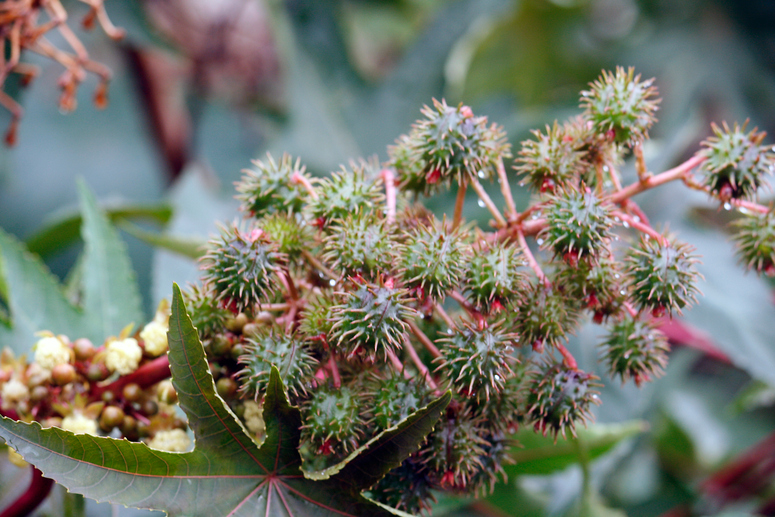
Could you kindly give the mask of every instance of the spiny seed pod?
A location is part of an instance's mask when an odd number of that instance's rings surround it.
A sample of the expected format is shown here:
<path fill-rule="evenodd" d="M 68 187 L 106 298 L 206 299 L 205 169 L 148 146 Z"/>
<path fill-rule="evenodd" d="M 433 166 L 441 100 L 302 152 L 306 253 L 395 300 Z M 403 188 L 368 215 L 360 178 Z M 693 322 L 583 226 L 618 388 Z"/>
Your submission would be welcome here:
<path fill-rule="evenodd" d="M 426 180 L 426 173 L 423 169 L 422 162 L 416 159 L 410 136 L 406 135 L 401 135 L 393 146 L 388 146 L 389 166 L 393 167 L 397 174 L 397 185 L 403 192 L 413 192 L 419 195 L 430 196 L 437 188 L 441 186 L 440 182 L 430 183 Z"/>
<path fill-rule="evenodd" d="M 526 288 L 526 275 L 521 269 L 527 264 L 518 248 L 507 243 L 496 243 L 486 250 L 474 253 L 465 273 L 464 282 L 467 295 L 477 309 L 486 314 L 492 310 L 500 307 L 504 307 L 511 301 L 522 294 Z"/>
<path fill-rule="evenodd" d="M 313 241 L 312 228 L 303 218 L 300 213 L 275 213 L 261 219 L 259 224 L 268 237 L 272 242 L 276 243 L 278 251 L 287 257 L 290 262 L 298 262 L 302 256 L 302 252 L 313 247 Z"/>
<path fill-rule="evenodd" d="M 545 245 L 553 250 L 555 256 L 563 257 L 569 264 L 574 265 L 581 259 L 595 258 L 610 236 L 610 229 L 614 222 L 610 214 L 610 206 L 602 203 L 600 199 L 590 190 L 586 189 L 582 192 L 572 189 L 568 189 L 551 198 L 550 204 L 544 209 L 547 225 L 540 235 L 545 241 Z"/>
<path fill-rule="evenodd" d="M 438 484 L 443 488 L 458 490 L 464 489 L 471 477 L 477 473 L 482 467 L 482 458 L 485 454 L 485 447 L 489 445 L 485 438 L 487 432 L 483 425 L 483 421 L 472 417 L 470 413 L 463 411 L 453 411 L 448 408 L 448 414 L 438 422 L 419 452 L 419 456 L 427 467 L 432 470 Z"/>
<path fill-rule="evenodd" d="M 307 346 L 295 336 L 287 336 L 271 331 L 248 339 L 244 346 L 245 353 L 239 357 L 238 363 L 245 366 L 238 375 L 241 385 L 239 389 L 243 395 L 258 400 L 266 390 L 272 366 L 277 367 L 283 378 L 283 382 L 290 394 L 297 398 L 302 394 L 306 393 L 307 385 L 312 378 L 317 362 L 311 355 Z"/>
<path fill-rule="evenodd" d="M 534 139 L 523 141 L 515 169 L 524 177 L 521 182 L 522 185 L 530 185 L 534 190 L 542 192 L 553 192 L 556 188 L 565 189 L 575 182 L 579 176 L 589 165 L 584 162 L 584 154 L 579 147 L 585 142 L 572 138 L 556 121 L 552 127 L 547 125 L 545 135 L 538 130 L 533 130 Z"/>
<path fill-rule="evenodd" d="M 360 274 L 369 279 L 376 279 L 379 274 L 390 270 L 393 259 L 392 250 L 393 246 L 388 231 L 383 222 L 378 220 L 371 214 L 356 213 L 336 222 L 329 228 L 330 234 L 326 237 L 323 256 L 335 269 L 339 270 L 346 276 L 352 276 Z"/>
<path fill-rule="evenodd" d="M 769 147 L 760 145 L 767 133 L 757 132 L 756 128 L 747 133 L 745 131 L 747 122 L 741 127 L 736 124 L 731 129 L 725 121 L 721 127 L 712 123 L 713 135 L 702 143 L 703 149 L 698 153 L 707 159 L 701 166 L 703 174 L 703 184 L 709 188 L 711 193 L 724 202 L 734 199 L 753 199 L 758 189 L 764 181 L 764 176 L 771 174 L 775 165 L 775 155 Z"/>
<path fill-rule="evenodd" d="M 515 463 L 509 454 L 511 444 L 502 433 L 488 434 L 485 438 L 487 445 L 483 445 L 484 453 L 481 458 L 482 467 L 475 473 L 471 477 L 468 483 L 467 491 L 473 494 L 477 497 L 484 497 L 493 492 L 495 485 L 499 480 L 506 481 L 507 477 L 503 465 Z"/>
<path fill-rule="evenodd" d="M 309 206 L 313 217 L 321 227 L 334 220 L 346 218 L 348 215 L 362 211 L 368 214 L 382 198 L 379 182 L 367 179 L 364 167 L 356 166 L 349 171 L 343 167 L 340 172 L 333 172 L 330 178 L 326 178 L 319 181 L 318 192 L 318 198 L 309 200 Z"/>
<path fill-rule="evenodd" d="M 266 161 L 258 160 L 253 161 L 255 168 L 243 170 L 243 175 L 240 181 L 236 183 L 237 198 L 241 203 L 241 209 L 256 217 L 277 212 L 300 212 L 303 207 L 305 198 L 307 194 L 302 184 L 294 178 L 304 176 L 305 167 L 300 165 L 299 159 L 294 163 L 290 155 L 285 153 L 277 164 L 269 153 Z"/>
<path fill-rule="evenodd" d="M 303 309 L 301 315 L 301 322 L 299 328 L 300 333 L 306 337 L 308 341 L 327 342 L 331 333 L 333 325 L 333 318 L 332 320 L 333 309 L 337 304 L 333 297 L 321 293 L 313 298 Z"/>
<path fill-rule="evenodd" d="M 775 214 L 771 208 L 765 213 L 755 213 L 746 215 L 732 223 L 734 229 L 733 238 L 737 248 L 737 253 L 740 260 L 749 270 L 755 269 L 759 274 L 764 273 L 769 276 L 775 276 Z"/>
<path fill-rule="evenodd" d="M 643 237 L 638 247 L 632 247 L 628 252 L 627 263 L 632 297 L 640 309 L 645 308 L 650 309 L 656 317 L 666 313 L 671 314 L 675 311 L 680 314 L 682 309 L 694 302 L 699 291 L 695 285 L 698 278 L 703 278 L 696 269 L 697 257 L 693 254 L 694 248 L 686 244 L 675 241 L 663 243 Z"/>
<path fill-rule="evenodd" d="M 459 231 L 447 233 L 443 222 L 434 221 L 433 225 L 421 227 L 416 233 L 407 234 L 405 244 L 400 248 L 401 263 L 401 275 L 404 283 L 408 288 L 417 290 L 422 298 L 426 296 L 437 298 L 442 296 L 458 285 L 468 262 L 469 246 L 465 243 Z"/>
<path fill-rule="evenodd" d="M 516 343 L 516 336 L 503 331 L 497 325 L 479 330 L 467 325 L 450 337 L 441 340 L 444 344 L 440 351 L 442 355 L 435 361 L 439 363 L 437 371 L 441 370 L 447 375 L 455 389 L 460 393 L 478 400 L 488 400 L 493 393 L 498 393 L 503 389 L 507 378 L 513 374 L 510 364 L 516 361 L 512 354 Z"/>
<path fill-rule="evenodd" d="M 310 399 L 302 406 L 304 415 L 303 436 L 310 440 L 314 446 L 318 448 L 318 454 L 325 455 L 333 453 L 345 453 L 356 448 L 365 426 L 359 403 L 363 398 L 361 394 L 345 386 L 338 389 L 325 386 L 315 391 Z"/>
<path fill-rule="evenodd" d="M 413 456 L 404 461 L 400 466 L 388 472 L 370 491 L 374 500 L 393 508 L 415 515 L 431 511 L 429 502 L 436 501 L 432 491 L 433 485 L 428 476 L 428 468 Z"/>
<path fill-rule="evenodd" d="M 634 68 L 630 67 L 626 72 L 623 67 L 617 67 L 615 73 L 603 71 L 601 77 L 590 85 L 591 89 L 581 93 L 581 107 L 585 109 L 586 115 L 593 123 L 596 130 L 601 133 L 607 133 L 612 141 L 631 146 L 647 137 L 647 131 L 656 120 L 654 114 L 658 107 L 659 99 L 655 98 L 657 91 L 653 84 L 653 79 L 641 81 L 640 75 L 634 76 Z"/>
<path fill-rule="evenodd" d="M 452 181 L 462 184 L 467 176 L 474 175 L 484 178 L 493 176 L 495 165 L 500 158 L 511 157 L 503 129 L 494 124 L 488 127 L 486 117 L 475 117 L 469 107 L 461 104 L 456 107 L 448 106 L 444 100 L 440 102 L 434 99 L 432 107 L 426 106 L 421 110 L 425 118 L 417 122 L 410 133 L 411 145 L 415 151 L 415 159 L 424 164 L 425 181 L 431 185 L 437 183 L 448 184 Z"/>
<path fill-rule="evenodd" d="M 192 320 L 193 325 L 197 328 L 199 337 L 204 343 L 213 338 L 217 333 L 222 332 L 227 319 L 233 316 L 231 312 L 221 306 L 218 302 L 215 294 L 207 284 L 203 285 L 190 284 L 184 294 L 184 298 L 187 310 Z"/>
<path fill-rule="evenodd" d="M 600 323 L 607 317 L 619 312 L 625 297 L 626 292 L 623 288 L 624 279 L 621 273 L 619 264 L 612 256 L 602 255 L 593 263 L 583 261 L 571 266 L 565 262 L 559 265 L 553 276 L 553 285 L 563 292 L 567 299 L 575 300 L 579 302 L 581 308 L 593 311 L 595 323 Z"/>
<path fill-rule="evenodd" d="M 538 281 L 528 292 L 525 296 L 518 300 L 512 310 L 508 311 L 511 319 L 507 320 L 512 330 L 518 335 L 521 346 L 532 346 L 535 351 L 542 352 L 544 345 L 554 346 L 566 338 L 566 334 L 574 328 L 578 319 L 578 309 L 570 304 L 574 302 L 566 298 L 563 293 Z"/>
<path fill-rule="evenodd" d="M 513 434 L 516 430 L 525 413 L 525 403 L 526 395 L 533 379 L 527 368 L 531 367 L 529 361 L 514 365 L 514 372 L 505 379 L 503 388 L 496 392 L 492 393 L 489 399 L 478 400 L 472 397 L 466 400 L 466 406 L 473 416 L 483 418 L 491 430 L 506 434 Z"/>
<path fill-rule="evenodd" d="M 243 232 L 236 224 L 223 228 L 219 237 L 209 243 L 209 250 L 202 260 L 204 273 L 202 281 L 211 285 L 217 299 L 236 312 L 241 312 L 252 308 L 260 303 L 274 288 L 272 276 L 285 264 L 286 257 L 277 250 L 277 245 L 268 239 L 262 229 L 254 228 Z"/>
<path fill-rule="evenodd" d="M 625 317 L 624 319 L 614 322 L 610 327 L 608 335 L 602 340 L 603 358 L 608 366 L 611 376 L 619 376 L 623 383 L 632 378 L 638 387 L 642 382 L 648 382 L 652 376 L 660 377 L 666 364 L 669 347 L 666 336 L 656 328 L 651 321 L 640 318 Z"/>
<path fill-rule="evenodd" d="M 386 378 L 373 377 L 368 383 L 368 397 L 373 400 L 373 423 L 380 430 L 394 426 L 411 414 L 426 405 L 429 400 L 429 393 L 423 382 L 405 378 L 401 375 L 395 373 Z"/>
<path fill-rule="evenodd" d="M 596 191 L 600 188 L 606 188 L 606 177 L 610 175 L 610 167 L 614 166 L 623 162 L 624 149 L 595 130 L 594 123 L 585 116 L 581 115 L 570 119 L 563 124 L 564 139 L 573 145 L 581 154 L 580 164 L 582 168 L 579 178 L 579 184 L 585 184 Z M 599 184 L 602 179 L 603 185 Z"/>
<path fill-rule="evenodd" d="M 415 311 L 408 306 L 410 300 L 405 289 L 395 288 L 392 278 L 377 285 L 362 284 L 356 291 L 345 293 L 345 303 L 332 308 L 332 318 L 335 322 L 331 331 L 332 340 L 347 357 L 362 356 L 369 358 L 380 356 L 384 357 L 387 351 L 395 351 L 402 346 L 402 337 L 406 330 L 407 321 L 415 316 Z"/>
<path fill-rule="evenodd" d="M 537 373 L 537 380 L 528 397 L 528 410 L 527 417 L 534 422 L 535 429 L 545 435 L 550 432 L 554 435 L 555 441 L 560 432 L 565 438 L 567 429 L 575 436 L 575 427 L 578 422 L 584 422 L 591 417 L 590 404 L 599 404 L 598 392 L 594 388 L 601 386 L 596 383 L 597 376 L 577 370 L 568 369 L 564 364 L 545 363 Z"/>

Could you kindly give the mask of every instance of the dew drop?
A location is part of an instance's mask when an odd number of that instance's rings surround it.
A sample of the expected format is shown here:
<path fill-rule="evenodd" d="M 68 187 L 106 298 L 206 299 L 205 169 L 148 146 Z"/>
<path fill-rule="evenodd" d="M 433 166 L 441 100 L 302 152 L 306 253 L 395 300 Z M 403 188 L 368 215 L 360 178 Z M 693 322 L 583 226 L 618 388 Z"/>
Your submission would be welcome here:
<path fill-rule="evenodd" d="M 609 166 L 605 165 L 602 168 L 602 170 L 605 172 L 609 172 L 610 169 Z"/>
<path fill-rule="evenodd" d="M 479 202 L 477 203 L 479 207 L 485 207 L 485 203 L 481 199 L 477 201 Z"/>
<path fill-rule="evenodd" d="M 494 375 L 494 380 L 497 382 L 501 380 L 501 377 L 497 374 Z"/>
<path fill-rule="evenodd" d="M 731 211 L 732 206 L 729 202 L 725 202 L 723 206 L 725 210 L 729 211 L 730 209 Z"/>
<path fill-rule="evenodd" d="M 538 245 L 542 245 L 544 242 L 545 241 L 541 238 L 537 239 L 536 241 Z"/>
<path fill-rule="evenodd" d="M 484 178 L 485 178 L 485 172 L 480 170 L 477 174 L 478 177 L 483 179 Z"/>
<path fill-rule="evenodd" d="M 633 215 L 633 220 L 637 222 L 640 222 L 641 220 L 639 216 L 635 215 L 634 217 Z"/>
<path fill-rule="evenodd" d="M 618 241 L 619 240 L 619 236 L 618 235 L 614 235 L 613 238 L 614 241 Z"/>
<path fill-rule="evenodd" d="M 539 218 L 539 215 L 537 213 L 533 213 L 531 217 L 531 219 L 535 220 Z"/>
<path fill-rule="evenodd" d="M 330 279 L 329 281 L 329 285 L 331 286 L 335 286 L 336 285 L 336 281 L 334 279 Z"/>
<path fill-rule="evenodd" d="M 614 219 L 616 223 L 619 223 L 621 221 L 619 217 L 615 217 Z"/>
<path fill-rule="evenodd" d="M 598 395 L 594 394 L 592 394 L 591 397 L 593 400 L 598 400 L 601 398 Z"/>
<path fill-rule="evenodd" d="M 617 279 L 619 279 L 621 275 L 619 273 L 615 273 L 614 276 Z"/>
<path fill-rule="evenodd" d="M 631 351 L 630 353 L 629 351 L 625 353 L 623 357 L 625 358 L 623 359 L 629 359 L 631 355 Z"/>
<path fill-rule="evenodd" d="M 624 290 L 620 290 L 620 294 L 624 296 L 625 294 L 626 296 L 626 291 Z"/>
<path fill-rule="evenodd" d="M 623 227 L 625 228 L 629 228 L 630 224 L 626 221 L 623 222 Z"/>

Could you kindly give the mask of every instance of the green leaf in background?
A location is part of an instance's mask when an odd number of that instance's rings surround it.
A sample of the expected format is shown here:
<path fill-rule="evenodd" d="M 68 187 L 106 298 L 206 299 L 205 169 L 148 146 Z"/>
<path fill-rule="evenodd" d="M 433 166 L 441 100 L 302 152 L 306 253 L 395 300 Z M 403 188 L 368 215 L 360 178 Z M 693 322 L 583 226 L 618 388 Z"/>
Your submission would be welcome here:
<path fill-rule="evenodd" d="M 28 250 L 43 257 L 50 256 L 75 243 L 79 239 L 82 220 L 82 213 L 68 211 L 52 219 L 41 229 L 26 240 Z M 138 204 L 108 204 L 102 207 L 109 220 L 114 223 L 128 219 L 133 220 L 141 219 L 148 220 L 162 224 L 166 224 L 172 218 L 172 208 L 166 203 Z"/>
<path fill-rule="evenodd" d="M 163 234 L 147 231 L 138 226 L 127 221 L 119 221 L 117 224 L 120 228 L 136 238 L 152 246 L 170 251 L 180 256 L 196 260 L 205 254 L 207 241 L 203 238 L 189 237 L 180 237 L 168 234 Z"/>
<path fill-rule="evenodd" d="M 38 257 L 28 252 L 22 243 L 0 229 L 0 277 L 4 278 L 5 288 L 1 294 L 8 308 L 10 322 L 8 326 L 0 324 L 0 346 L 8 346 L 17 354 L 27 353 L 37 339 L 35 333 L 43 329 L 71 336 L 85 336 L 86 325 L 83 313 L 66 299 L 56 279 L 47 269 Z"/>
<path fill-rule="evenodd" d="M 512 437 L 520 444 L 512 449 L 511 455 L 515 460 L 515 464 L 505 466 L 504 469 L 509 477 L 527 474 L 549 474 L 563 469 L 580 461 L 578 448 L 571 437 L 567 440 L 558 439 L 556 444 L 552 436 L 543 436 L 529 427 L 522 429 Z M 589 460 L 593 460 L 609 451 L 616 445 L 625 439 L 635 436 L 646 431 L 649 426 L 643 421 L 632 421 L 618 424 L 595 424 L 585 428 L 577 429 L 577 435 L 586 445 Z"/>
<path fill-rule="evenodd" d="M 116 335 L 128 324 L 142 325 L 144 318 L 140 295 L 134 272 L 127 253 L 126 246 L 104 213 L 100 211 L 95 198 L 83 181 L 78 184 L 83 220 L 81 231 L 85 246 L 83 260 L 83 275 L 82 279 L 83 307 L 91 332 L 90 339 L 96 343 L 101 343 L 107 336 Z"/>
<path fill-rule="evenodd" d="M 223 515 L 242 516 L 269 515 L 305 516 L 388 516 L 397 514 L 366 499 L 359 493 L 415 450 L 443 412 L 451 397 L 447 394 L 372 440 L 364 450 L 362 458 L 355 458 L 336 475 L 324 481 L 315 481 L 304 478 L 298 447 L 301 431 L 301 417 L 298 409 L 289 405 L 278 370 L 273 368 L 264 401 L 265 441 L 259 448 L 216 392 L 204 350 L 185 308 L 179 288 L 174 285 L 169 337 L 170 368 L 181 407 L 186 413 L 195 436 L 195 450 L 185 453 L 170 453 L 150 449 L 144 444 L 68 432 L 57 428 L 43 429 L 37 423 L 25 424 L 3 417 L 0 421 L 0 436 L 28 461 L 71 491 L 93 498 L 141 508 L 165 509 L 170 515 L 203 516 Z"/>
<path fill-rule="evenodd" d="M 12 236 L 0 230 L 0 294 L 8 309 L 7 322 L 0 321 L 0 347 L 8 346 L 17 354 L 27 353 L 38 338 L 35 334 L 43 329 L 75 339 L 84 337 L 101 344 L 109 335 L 116 335 L 129 323 L 141 324 L 144 319 L 136 280 L 123 242 L 84 184 L 79 185 L 82 201 L 83 224 L 81 229 L 86 246 L 85 251 L 68 282 L 66 295 L 56 279 L 37 256 L 31 253 Z M 74 298 L 82 300 L 86 312 L 73 302 Z"/>

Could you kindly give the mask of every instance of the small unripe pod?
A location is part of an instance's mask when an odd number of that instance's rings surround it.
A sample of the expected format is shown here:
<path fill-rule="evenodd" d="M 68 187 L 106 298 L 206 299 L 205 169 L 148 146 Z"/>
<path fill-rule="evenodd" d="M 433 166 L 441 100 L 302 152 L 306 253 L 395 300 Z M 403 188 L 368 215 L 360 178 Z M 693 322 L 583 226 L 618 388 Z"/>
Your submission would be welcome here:
<path fill-rule="evenodd" d="M 30 399 L 34 402 L 38 402 L 45 399 L 49 396 L 49 389 L 44 386 L 36 386 L 31 390 L 30 395 Z"/>
<path fill-rule="evenodd" d="M 158 385 L 157 392 L 158 399 L 163 403 L 168 404 L 175 404 L 178 400 L 177 392 L 175 390 L 171 382 L 169 381 L 164 381 Z"/>
<path fill-rule="evenodd" d="M 55 366 L 51 372 L 53 382 L 58 385 L 62 386 L 75 381 L 77 377 L 77 373 L 74 367 L 68 363 L 63 363 Z"/>
<path fill-rule="evenodd" d="M 130 402 L 134 402 L 140 399 L 143 393 L 142 389 L 137 383 L 133 383 L 125 385 L 122 392 L 124 399 Z"/>
<path fill-rule="evenodd" d="M 225 323 L 225 327 L 230 331 L 236 333 L 242 333 L 244 327 L 248 322 L 247 316 L 243 313 L 238 313 L 235 317 L 227 319 Z"/>
<path fill-rule="evenodd" d="M 100 428 L 106 432 L 110 432 L 114 427 L 120 426 L 124 423 L 125 415 L 123 410 L 116 406 L 109 406 L 111 405 L 105 407 L 101 413 L 99 421 Z"/>
<path fill-rule="evenodd" d="M 86 372 L 86 376 L 89 381 L 94 382 L 102 381 L 108 377 L 110 373 L 106 366 L 102 362 L 88 364 Z"/>
<path fill-rule="evenodd" d="M 210 346 L 210 350 L 215 357 L 220 357 L 229 354 L 233 345 L 232 341 L 226 337 L 220 335 L 213 338 Z"/>
<path fill-rule="evenodd" d="M 234 380 L 229 377 L 221 377 L 216 383 L 216 389 L 218 394 L 223 398 L 232 398 L 235 394 L 238 388 L 237 384 Z"/>
<path fill-rule="evenodd" d="M 92 343 L 89 339 L 85 338 L 81 338 L 76 340 L 73 344 L 73 350 L 77 361 L 88 361 L 95 355 L 96 351 Z"/>
<path fill-rule="evenodd" d="M 157 414 L 159 409 L 158 405 L 155 401 L 151 400 L 147 400 L 142 404 L 141 409 L 142 413 L 148 416 L 152 416 Z"/>

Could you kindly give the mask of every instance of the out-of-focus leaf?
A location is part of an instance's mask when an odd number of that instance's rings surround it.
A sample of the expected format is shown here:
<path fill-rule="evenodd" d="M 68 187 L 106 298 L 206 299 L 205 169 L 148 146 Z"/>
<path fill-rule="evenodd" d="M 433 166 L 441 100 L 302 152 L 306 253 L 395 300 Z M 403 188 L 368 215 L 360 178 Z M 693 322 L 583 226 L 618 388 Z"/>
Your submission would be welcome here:
<path fill-rule="evenodd" d="M 68 211 L 47 222 L 45 226 L 26 240 L 28 250 L 43 257 L 51 255 L 71 245 L 79 239 L 82 220 L 81 212 Z M 126 204 L 120 203 L 100 207 L 114 224 L 125 219 L 133 220 L 137 219 L 150 220 L 164 225 L 172 218 L 172 208 L 166 203 L 138 204 Z"/>
<path fill-rule="evenodd" d="M 180 289 L 175 284 L 170 318 L 169 345 L 170 369 L 181 407 L 187 415 L 196 439 L 195 449 L 187 453 L 169 453 L 151 449 L 144 444 L 68 432 L 57 428 L 42 429 L 38 423 L 27 424 L 0 417 L 0 436 L 26 459 L 68 489 L 99 501 L 105 500 L 135 507 L 164 509 L 172 515 L 201 516 L 221 515 L 244 516 L 267 515 L 308 516 L 387 516 L 399 514 L 364 498 L 360 493 L 417 449 L 422 440 L 433 427 L 449 402 L 449 393 L 372 439 L 367 447 L 335 476 L 323 481 L 304 479 L 298 447 L 301 431 L 301 417 L 298 409 L 289 405 L 278 370 L 273 367 L 263 404 L 266 438 L 259 448 L 217 393 L 201 342 L 186 312 Z"/>
<path fill-rule="evenodd" d="M 206 243 L 206 239 L 179 237 L 167 234 L 163 234 L 147 231 L 127 221 L 119 221 L 118 227 L 140 240 L 158 248 L 162 248 L 187 258 L 198 260 L 204 253 Z"/>
<path fill-rule="evenodd" d="M 68 302 L 57 281 L 37 256 L 28 252 L 23 245 L 12 236 L 0 230 L 0 275 L 5 281 L 5 302 L 9 309 L 10 326 L 0 325 L 0 347 L 8 346 L 17 354 L 26 354 L 37 340 L 35 333 L 42 330 L 46 330 L 71 336 L 86 336 L 88 327 L 83 313 Z"/>
<path fill-rule="evenodd" d="M 104 213 L 98 208 L 96 200 L 84 182 L 79 181 L 79 190 L 83 220 L 81 231 L 85 245 L 83 257 L 82 291 L 83 295 L 83 309 L 89 322 L 90 332 L 88 337 L 98 344 L 110 335 L 117 336 L 127 324 L 141 325 L 144 319 L 139 291 L 135 275 L 123 241 Z"/>
<path fill-rule="evenodd" d="M 560 437 L 555 445 L 553 437 L 534 432 L 532 428 L 524 428 L 513 437 L 520 445 L 512 449 L 511 454 L 516 461 L 513 465 L 503 467 L 509 477 L 524 474 L 547 474 L 561 470 L 572 464 L 580 461 L 578 449 L 572 438 L 564 440 Z M 642 421 L 633 421 L 620 424 L 595 424 L 585 428 L 578 428 L 577 433 L 580 439 L 585 441 L 590 461 L 606 453 L 622 440 L 639 434 L 648 430 L 648 425 Z"/>
<path fill-rule="evenodd" d="M 201 240 L 203 242 L 218 232 L 218 222 L 226 224 L 238 217 L 238 203 L 233 198 L 220 195 L 220 191 L 203 165 L 193 162 L 187 166 L 179 179 L 173 186 L 169 194 L 169 201 L 174 209 L 174 216 L 165 229 L 167 233 L 181 239 Z M 198 262 L 164 249 L 156 249 L 153 256 L 153 268 L 152 299 L 154 306 L 161 300 L 169 296 L 169 285 L 175 282 L 181 285 L 198 282 L 201 275 Z"/>
<path fill-rule="evenodd" d="M 739 414 L 748 411 L 762 407 L 771 406 L 775 403 L 775 387 L 769 385 L 759 380 L 753 380 L 741 391 L 731 405 L 731 409 L 735 414 Z"/>

